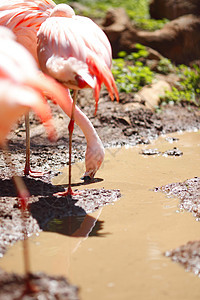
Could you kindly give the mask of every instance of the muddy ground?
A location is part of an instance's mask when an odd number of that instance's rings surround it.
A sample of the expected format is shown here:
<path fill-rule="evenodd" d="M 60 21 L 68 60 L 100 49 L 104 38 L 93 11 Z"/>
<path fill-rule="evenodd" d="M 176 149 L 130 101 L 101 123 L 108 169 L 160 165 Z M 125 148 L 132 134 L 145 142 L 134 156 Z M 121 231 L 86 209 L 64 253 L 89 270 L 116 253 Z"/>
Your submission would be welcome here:
<path fill-rule="evenodd" d="M 96 210 L 100 206 L 111 203 L 120 197 L 120 191 L 116 190 L 95 190 L 89 191 L 84 189 L 84 181 L 81 187 L 84 192 L 84 202 L 81 197 L 76 199 L 56 198 L 53 193 L 64 190 L 67 186 L 52 186 L 51 181 L 52 177 L 59 174 L 59 169 L 67 165 L 68 159 L 68 132 L 67 128 L 69 120 L 59 108 L 52 104 L 51 105 L 53 116 L 58 135 L 58 141 L 52 144 L 48 141 L 43 127 L 33 114 L 31 116 L 31 158 L 32 168 L 46 172 L 44 176 L 38 179 L 27 177 L 24 180 L 32 196 L 30 199 L 30 214 L 26 221 L 28 234 L 34 234 L 44 229 L 48 221 L 56 217 L 69 215 L 72 216 L 83 216 L 92 211 Z M 160 134 L 179 131 L 200 129 L 200 111 L 194 106 L 187 106 L 179 104 L 178 106 L 165 106 L 157 113 L 145 107 L 144 103 L 139 103 L 134 99 L 134 95 L 120 94 L 120 103 L 110 101 L 106 91 L 102 90 L 97 115 L 94 117 L 94 102 L 91 91 L 80 92 L 78 100 L 78 104 L 90 119 L 97 131 L 105 147 L 115 146 L 143 144 L 150 144 L 152 139 L 156 139 Z M 4 255 L 8 247 L 18 240 L 23 238 L 20 216 L 20 212 L 13 183 L 11 179 L 11 173 L 3 158 L 3 153 L 0 151 L 0 256 Z M 9 146 L 11 157 L 18 175 L 23 176 L 23 172 L 25 159 L 25 133 L 24 120 L 21 119 L 10 135 Z M 73 163 L 84 159 L 86 143 L 83 133 L 76 125 L 73 137 Z M 9 275 L 2 272 L 0 277 L 5 286 L 6 279 L 8 285 L 12 280 Z M 196 199 L 196 191 L 189 197 Z M 98 172 L 95 180 L 102 180 L 104 179 L 98 178 Z M 20 283 L 22 279 L 14 275 Z M 98 234 L 98 227 L 95 233 Z M 176 151 L 171 153 L 176 155 Z"/>
<path fill-rule="evenodd" d="M 110 101 L 106 91 L 102 91 L 96 116 L 94 116 L 95 106 L 91 91 L 80 92 L 78 102 L 81 109 L 90 119 L 105 147 L 118 146 L 122 146 L 128 144 L 133 146 L 137 144 L 149 144 L 151 140 L 156 138 L 162 134 L 186 130 L 191 131 L 200 129 L 200 112 L 198 107 L 181 104 L 173 106 L 168 105 L 164 107 L 157 113 L 147 108 L 135 99 L 133 94 L 120 94 L 120 103 Z M 54 122 L 58 135 L 58 142 L 52 143 L 47 140 L 45 131 L 43 126 L 32 114 L 31 123 L 31 158 L 32 168 L 47 172 L 45 179 L 47 182 L 55 171 L 66 165 L 68 161 L 68 117 L 63 113 L 59 107 L 51 104 Z M 12 160 L 19 175 L 23 175 L 25 156 L 25 127 L 23 118 L 19 122 L 18 126 L 10 136 L 9 146 L 12 156 Z M 82 132 L 76 125 L 73 137 L 73 162 L 83 159 L 86 147 L 86 141 Z M 6 168 L 2 155 L 0 157 L 0 179 L 8 178 L 9 172 Z"/>
<path fill-rule="evenodd" d="M 175 197 L 180 199 L 178 209 L 180 211 L 186 211 L 191 212 L 196 221 L 200 221 L 200 177 L 193 177 L 195 178 L 188 179 L 183 182 L 179 183 L 173 183 L 163 186 L 155 188 L 154 192 L 161 192 L 165 193 L 169 197 Z M 199 276 L 200 274 L 200 241 L 188 241 L 188 243 L 179 247 L 175 249 L 171 249 L 165 252 L 166 256 L 171 258 L 175 262 L 179 263 L 188 271 L 190 271 Z"/>

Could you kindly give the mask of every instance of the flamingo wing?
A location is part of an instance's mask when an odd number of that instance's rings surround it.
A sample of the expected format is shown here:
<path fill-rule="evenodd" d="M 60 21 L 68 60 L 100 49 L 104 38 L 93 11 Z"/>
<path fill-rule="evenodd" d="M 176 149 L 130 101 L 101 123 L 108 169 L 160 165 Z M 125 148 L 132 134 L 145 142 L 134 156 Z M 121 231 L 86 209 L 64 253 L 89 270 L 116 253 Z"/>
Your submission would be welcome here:
<path fill-rule="evenodd" d="M 79 71 L 84 69 L 87 70 L 86 57 L 87 59 L 87 53 L 82 39 L 78 33 L 78 28 L 75 28 L 75 24 L 74 20 L 70 18 L 59 17 L 51 17 L 46 20 L 41 26 L 38 32 L 38 57 L 40 64 L 42 70 L 46 73 L 52 76 L 58 80 L 73 88 L 77 88 L 78 84 L 75 78 Z"/>
<path fill-rule="evenodd" d="M 75 15 L 73 18 L 75 19 L 77 24 L 78 24 L 79 29 L 79 33 L 84 41 L 85 45 L 89 49 L 105 62 L 108 67 L 111 68 L 112 62 L 112 51 L 110 43 L 106 35 L 105 34 L 97 24 L 90 19 L 86 17 Z"/>
<path fill-rule="evenodd" d="M 72 17 L 75 19 L 80 29 L 79 32 L 84 42 L 84 43 L 88 50 L 87 63 L 90 74 L 96 77 L 96 83 L 94 91 L 94 94 L 96 102 L 96 108 L 95 113 L 96 113 L 98 105 L 99 94 L 102 83 L 104 83 L 109 93 L 111 99 L 114 100 L 114 94 L 118 102 L 119 98 L 118 92 L 113 76 L 111 72 L 112 58 L 112 52 L 110 44 L 107 37 L 100 27 L 90 19 L 85 17 L 79 16 Z"/>

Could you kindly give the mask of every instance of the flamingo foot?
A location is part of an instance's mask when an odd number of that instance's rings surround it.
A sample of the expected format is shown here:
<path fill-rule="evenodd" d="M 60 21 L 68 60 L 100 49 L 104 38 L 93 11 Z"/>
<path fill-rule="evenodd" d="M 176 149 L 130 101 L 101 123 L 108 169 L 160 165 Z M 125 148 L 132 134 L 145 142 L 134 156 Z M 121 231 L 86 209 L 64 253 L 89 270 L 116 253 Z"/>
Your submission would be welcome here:
<path fill-rule="evenodd" d="M 30 295 L 32 295 L 39 292 L 40 291 L 38 287 L 29 281 L 30 280 L 26 278 L 25 281 L 25 288 L 21 296 L 23 299 L 23 296 Z"/>
<path fill-rule="evenodd" d="M 21 193 L 18 197 L 18 201 L 19 205 L 24 212 L 28 207 L 28 200 L 29 194 L 28 194 L 24 196 L 22 196 Z"/>
<path fill-rule="evenodd" d="M 67 191 L 61 192 L 59 192 L 52 195 L 56 196 L 60 196 L 59 197 L 65 196 L 69 196 L 78 195 L 82 193 L 80 192 L 75 192 L 70 188 L 72 187 L 68 187 Z"/>
<path fill-rule="evenodd" d="M 32 171 L 30 167 L 25 166 L 24 173 L 25 176 L 29 176 L 28 175 L 34 178 L 36 178 L 44 176 L 44 172 L 36 171 Z"/>

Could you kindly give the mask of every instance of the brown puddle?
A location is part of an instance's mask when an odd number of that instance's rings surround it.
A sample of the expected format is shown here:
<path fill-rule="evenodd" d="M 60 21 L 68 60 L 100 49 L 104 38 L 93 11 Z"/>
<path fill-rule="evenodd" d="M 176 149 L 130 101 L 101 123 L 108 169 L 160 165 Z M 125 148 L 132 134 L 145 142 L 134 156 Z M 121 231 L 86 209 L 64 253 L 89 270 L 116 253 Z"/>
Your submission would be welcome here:
<path fill-rule="evenodd" d="M 80 299 L 85 300 L 91 300 L 95 299 L 108 300 L 112 299 L 125 300 L 136 299 L 141 300 L 168 299 L 172 300 L 185 299 L 191 300 L 199 299 L 200 291 L 200 278 L 185 271 L 182 267 L 163 255 L 165 251 L 175 248 L 192 240 L 200 240 L 200 223 L 195 221 L 191 214 L 186 212 L 178 213 L 178 199 L 168 199 L 163 193 L 156 193 L 152 191 L 154 187 L 185 180 L 200 175 L 200 132 L 192 132 L 194 133 L 174 134 L 169 135 L 180 140 L 171 144 L 162 137 L 147 146 L 143 145 L 127 149 L 123 148 L 107 149 L 104 164 L 97 175 L 104 180 L 86 186 L 78 186 L 79 189 L 90 188 L 121 189 L 122 197 L 112 205 L 108 205 L 83 218 L 81 225 L 72 236 L 43 231 L 39 236 L 30 238 L 31 262 L 32 271 L 42 271 L 54 275 L 65 275 L 71 283 L 80 287 Z M 6 271 L 23 272 L 22 253 L 21 243 L 17 242 L 0 261 L 0 266 Z M 183 152 L 182 156 L 174 157 L 158 155 L 146 156 L 139 154 L 142 148 L 157 148 L 160 152 L 164 152 L 176 146 Z M 83 162 L 73 166 L 73 182 L 80 183 L 80 177 L 83 172 Z M 67 175 L 63 174 L 54 179 L 54 184 L 63 184 L 67 182 Z M 97 219 L 101 224 L 98 233 L 90 234 L 97 223 Z"/>

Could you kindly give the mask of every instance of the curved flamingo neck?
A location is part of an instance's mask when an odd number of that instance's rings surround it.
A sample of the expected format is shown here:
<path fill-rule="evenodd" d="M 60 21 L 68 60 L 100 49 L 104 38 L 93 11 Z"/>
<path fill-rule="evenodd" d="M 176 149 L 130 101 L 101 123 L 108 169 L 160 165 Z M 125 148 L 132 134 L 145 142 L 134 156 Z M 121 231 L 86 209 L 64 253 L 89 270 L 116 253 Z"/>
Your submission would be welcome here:
<path fill-rule="evenodd" d="M 50 17 L 63 17 L 72 18 L 75 14 L 74 10 L 68 5 L 66 4 L 60 4 L 56 5 L 54 9 L 52 11 L 50 15 Z"/>
<path fill-rule="evenodd" d="M 95 142 L 95 141 L 100 140 L 96 131 L 91 122 L 85 114 L 76 106 L 75 105 L 75 110 L 74 117 L 75 123 L 79 126 L 83 133 L 85 137 L 88 144 L 90 145 Z M 71 117 L 72 105 L 73 101 L 69 91 L 69 89 L 66 90 L 67 94 L 66 96 L 67 106 L 66 104 L 64 108 L 60 105 L 63 110 L 68 116 L 69 117 Z"/>

